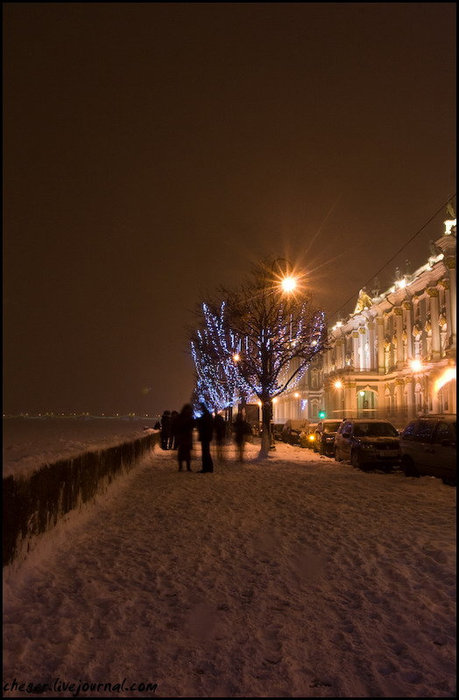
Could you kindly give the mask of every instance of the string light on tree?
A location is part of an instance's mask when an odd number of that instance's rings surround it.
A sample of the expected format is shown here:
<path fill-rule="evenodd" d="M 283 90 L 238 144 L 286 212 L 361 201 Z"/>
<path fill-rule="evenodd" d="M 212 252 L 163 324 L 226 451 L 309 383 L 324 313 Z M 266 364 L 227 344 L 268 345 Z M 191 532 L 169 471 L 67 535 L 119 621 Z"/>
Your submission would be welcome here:
<path fill-rule="evenodd" d="M 296 279 L 291 275 L 277 274 L 282 271 L 279 259 L 270 265 L 262 262 L 255 266 L 251 275 L 237 292 L 224 290 L 226 300 L 219 306 L 208 304 L 202 304 L 202 322 L 200 330 L 194 334 L 191 346 L 197 374 L 196 391 L 202 395 L 206 395 L 213 406 L 229 405 L 236 395 L 255 396 L 261 401 L 263 429 L 261 456 L 267 456 L 270 447 L 269 428 L 272 415 L 272 404 L 275 398 L 288 389 L 294 388 L 306 371 L 312 358 L 324 348 L 326 336 L 325 316 L 323 312 L 312 308 L 309 296 L 301 288 L 294 296 L 290 293 L 296 286 Z M 283 287 L 282 280 L 291 280 Z"/>

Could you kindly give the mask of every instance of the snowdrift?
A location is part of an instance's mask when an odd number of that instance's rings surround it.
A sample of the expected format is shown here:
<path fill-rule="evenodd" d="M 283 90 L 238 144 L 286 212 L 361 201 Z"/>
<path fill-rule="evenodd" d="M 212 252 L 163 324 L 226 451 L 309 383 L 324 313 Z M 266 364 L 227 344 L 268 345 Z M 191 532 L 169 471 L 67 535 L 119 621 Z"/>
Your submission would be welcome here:
<path fill-rule="evenodd" d="M 3 567 L 19 557 L 24 558 L 32 546 L 34 538 L 54 527 L 60 518 L 70 511 L 78 508 L 92 499 L 99 493 L 103 493 L 117 476 L 129 471 L 144 453 L 153 448 L 160 434 L 152 432 L 135 440 L 104 449 L 86 452 L 74 457 L 60 460 L 50 464 L 45 464 L 38 470 L 27 476 L 17 476 L 11 475 L 3 479 Z"/>

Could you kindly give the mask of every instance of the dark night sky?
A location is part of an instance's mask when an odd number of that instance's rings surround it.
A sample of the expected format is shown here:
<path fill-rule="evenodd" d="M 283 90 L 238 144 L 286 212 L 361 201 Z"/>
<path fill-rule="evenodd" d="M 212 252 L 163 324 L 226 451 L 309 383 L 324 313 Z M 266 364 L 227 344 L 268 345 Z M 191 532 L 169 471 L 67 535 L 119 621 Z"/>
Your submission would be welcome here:
<path fill-rule="evenodd" d="M 249 269 L 251 261 L 267 255 L 288 257 L 305 269 L 317 303 L 333 314 L 454 194 L 456 141 L 455 3 L 162 3 L 4 3 L 4 411 L 158 412 L 183 406 L 194 383 L 186 333 L 195 303 L 220 285 L 236 285 Z M 428 255 L 428 241 L 442 234 L 443 211 L 399 257 L 420 266 Z M 380 276 L 384 288 L 393 283 L 396 260 Z"/>

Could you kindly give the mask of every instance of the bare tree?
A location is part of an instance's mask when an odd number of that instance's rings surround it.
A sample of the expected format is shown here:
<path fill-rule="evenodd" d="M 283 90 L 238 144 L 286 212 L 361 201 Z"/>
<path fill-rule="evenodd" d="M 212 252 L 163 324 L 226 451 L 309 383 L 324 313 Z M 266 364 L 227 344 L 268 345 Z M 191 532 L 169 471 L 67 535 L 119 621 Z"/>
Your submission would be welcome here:
<path fill-rule="evenodd" d="M 284 292 L 281 282 L 287 280 L 278 260 L 271 263 L 261 262 L 254 266 L 251 274 L 237 291 L 220 289 L 224 300 L 216 323 L 215 309 L 208 318 L 205 328 L 207 346 L 212 348 L 213 360 L 208 353 L 205 361 L 215 365 L 209 375 L 217 369 L 223 371 L 226 378 L 231 377 L 231 391 L 239 390 L 247 395 L 256 395 L 262 404 L 262 437 L 260 457 L 267 457 L 271 444 L 270 429 L 272 414 L 272 400 L 297 382 L 304 373 L 313 357 L 324 349 L 326 340 L 325 312 L 313 308 L 310 295 L 300 287 Z"/>

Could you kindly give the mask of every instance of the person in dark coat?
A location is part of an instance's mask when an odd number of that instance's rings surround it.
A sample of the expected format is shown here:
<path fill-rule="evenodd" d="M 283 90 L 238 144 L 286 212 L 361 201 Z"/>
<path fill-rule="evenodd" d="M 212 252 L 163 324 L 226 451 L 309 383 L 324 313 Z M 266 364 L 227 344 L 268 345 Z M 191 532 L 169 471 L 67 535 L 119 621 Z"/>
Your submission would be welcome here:
<path fill-rule="evenodd" d="M 183 467 L 183 462 L 185 462 L 187 471 L 191 471 L 191 453 L 193 442 L 193 431 L 195 423 L 193 416 L 193 410 L 191 404 L 185 404 L 180 412 L 177 416 L 175 424 L 175 432 L 177 443 L 177 454 L 179 469 L 181 472 Z"/>
<path fill-rule="evenodd" d="M 213 463 L 210 451 L 210 445 L 213 435 L 213 419 L 205 404 L 201 403 L 201 417 L 197 420 L 199 438 L 202 449 L 202 469 L 199 473 L 204 473 L 213 472 Z"/>
<path fill-rule="evenodd" d="M 220 414 L 216 414 L 214 421 L 214 431 L 216 446 L 216 452 L 218 461 L 223 461 L 223 446 L 225 442 L 226 432 L 226 423 L 224 419 Z"/>
<path fill-rule="evenodd" d="M 161 442 L 161 447 L 163 450 L 167 450 L 169 445 L 169 441 L 171 428 L 171 415 L 169 410 L 165 410 L 162 415 L 161 420 L 161 434 L 160 438 Z"/>
<path fill-rule="evenodd" d="M 251 428 L 248 422 L 244 420 L 242 413 L 238 413 L 235 420 L 233 428 L 234 436 L 234 440 L 236 445 L 238 456 L 238 461 L 243 462 L 244 458 L 244 454 L 245 444 L 247 437 L 252 433 Z"/>
<path fill-rule="evenodd" d="M 176 423 L 178 416 L 178 412 L 174 410 L 171 414 L 171 421 L 170 434 L 168 448 L 171 449 L 177 449 L 178 445 L 177 446 Z"/>

